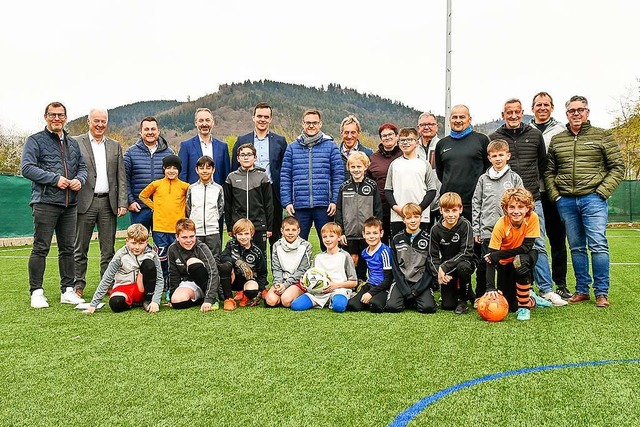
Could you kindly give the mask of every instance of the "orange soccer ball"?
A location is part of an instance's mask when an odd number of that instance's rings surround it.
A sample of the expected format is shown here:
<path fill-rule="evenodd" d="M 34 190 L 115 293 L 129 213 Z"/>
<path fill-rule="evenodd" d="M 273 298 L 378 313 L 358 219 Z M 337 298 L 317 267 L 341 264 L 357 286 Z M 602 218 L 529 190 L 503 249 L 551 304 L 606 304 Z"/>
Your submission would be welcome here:
<path fill-rule="evenodd" d="M 506 318 L 509 310 L 509 305 L 506 299 L 502 294 L 494 293 L 485 293 L 479 300 L 477 306 L 477 312 L 484 320 L 492 322 L 499 322 Z"/>

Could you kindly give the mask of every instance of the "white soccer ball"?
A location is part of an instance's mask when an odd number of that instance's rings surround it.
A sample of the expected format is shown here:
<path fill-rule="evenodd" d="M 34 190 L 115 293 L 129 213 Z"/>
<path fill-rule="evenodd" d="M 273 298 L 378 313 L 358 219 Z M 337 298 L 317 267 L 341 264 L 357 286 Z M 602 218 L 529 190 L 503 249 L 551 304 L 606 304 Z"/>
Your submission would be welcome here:
<path fill-rule="evenodd" d="M 330 280 L 326 272 L 319 268 L 313 267 L 306 271 L 301 280 L 302 285 L 306 288 L 307 292 L 314 294 L 321 294 L 323 287 L 329 284 Z"/>

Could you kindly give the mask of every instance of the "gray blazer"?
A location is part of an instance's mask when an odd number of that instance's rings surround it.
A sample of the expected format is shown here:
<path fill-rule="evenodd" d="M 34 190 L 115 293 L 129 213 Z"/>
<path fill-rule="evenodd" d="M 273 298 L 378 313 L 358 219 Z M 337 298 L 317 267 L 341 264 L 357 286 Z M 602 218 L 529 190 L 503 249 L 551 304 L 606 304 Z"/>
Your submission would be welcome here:
<path fill-rule="evenodd" d="M 117 211 L 118 207 L 127 207 L 127 192 L 126 177 L 123 159 L 122 148 L 118 142 L 105 136 L 105 147 L 107 166 L 107 174 L 109 182 L 109 197 L 110 205 L 114 215 L 117 215 Z M 83 157 L 87 167 L 87 180 L 78 193 L 78 200 L 77 211 L 80 215 L 86 213 L 92 202 L 96 180 L 96 167 L 92 149 L 88 133 L 73 137 L 77 140 Z"/>

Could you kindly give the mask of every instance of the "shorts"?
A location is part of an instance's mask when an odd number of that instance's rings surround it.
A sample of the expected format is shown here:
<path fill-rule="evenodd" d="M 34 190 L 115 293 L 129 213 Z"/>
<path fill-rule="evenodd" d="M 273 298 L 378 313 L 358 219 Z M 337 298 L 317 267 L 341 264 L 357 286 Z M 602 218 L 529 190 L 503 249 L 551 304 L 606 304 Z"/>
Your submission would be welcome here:
<path fill-rule="evenodd" d="M 320 308 L 322 308 L 329 303 L 329 308 L 333 307 L 332 306 L 332 300 L 335 295 L 344 295 L 348 300 L 351 296 L 352 290 L 345 288 L 339 288 L 327 294 L 316 294 L 306 293 L 311 301 L 315 303 Z"/>
<path fill-rule="evenodd" d="M 348 253 L 352 255 L 356 255 L 360 256 L 363 250 L 368 247 L 367 243 L 364 239 L 351 237 L 347 237 L 347 244 L 345 249 Z"/>
<path fill-rule="evenodd" d="M 196 301 L 204 298 L 204 293 L 202 290 L 195 282 L 191 281 L 183 281 L 178 285 L 178 289 L 181 288 L 187 288 L 193 290 L 195 294 L 195 298 L 191 299 L 192 301 Z"/>
<path fill-rule="evenodd" d="M 144 300 L 144 291 L 140 290 L 137 283 L 133 283 L 129 284 L 125 284 L 114 286 L 112 290 L 109 293 L 110 297 L 113 296 L 124 296 L 127 305 L 132 306 L 135 304 L 141 304 Z"/>

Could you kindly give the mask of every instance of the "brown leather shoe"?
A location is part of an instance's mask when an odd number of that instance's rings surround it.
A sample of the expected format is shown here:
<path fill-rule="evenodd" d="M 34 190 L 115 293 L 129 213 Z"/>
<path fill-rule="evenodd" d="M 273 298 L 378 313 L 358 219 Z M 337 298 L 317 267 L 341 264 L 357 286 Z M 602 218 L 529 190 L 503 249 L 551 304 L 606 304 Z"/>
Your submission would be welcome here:
<path fill-rule="evenodd" d="M 610 303 L 609 305 L 608 297 L 605 295 L 601 295 L 596 298 L 596 307 L 605 308 L 609 307 Z"/>
<path fill-rule="evenodd" d="M 590 300 L 590 296 L 588 294 L 584 294 L 576 292 L 573 295 L 568 301 L 570 303 L 576 303 Z"/>

